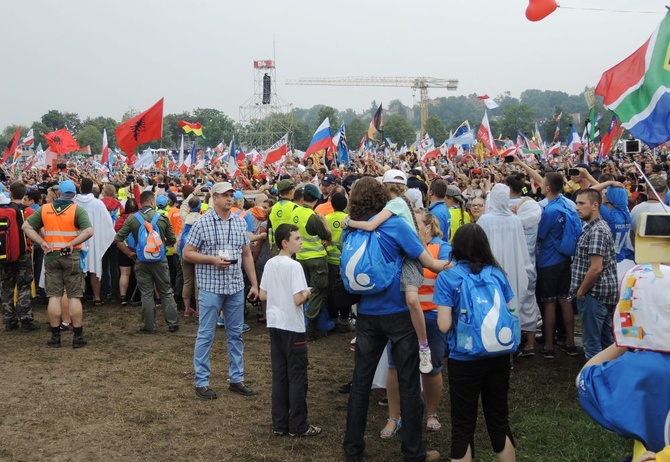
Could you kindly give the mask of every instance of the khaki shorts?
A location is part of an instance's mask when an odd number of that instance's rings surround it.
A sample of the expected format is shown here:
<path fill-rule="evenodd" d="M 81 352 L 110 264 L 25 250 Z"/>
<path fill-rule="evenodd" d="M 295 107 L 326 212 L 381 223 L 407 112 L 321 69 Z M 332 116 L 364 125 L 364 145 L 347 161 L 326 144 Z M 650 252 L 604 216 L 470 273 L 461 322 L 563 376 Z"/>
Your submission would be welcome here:
<path fill-rule="evenodd" d="M 68 298 L 82 298 L 85 286 L 84 274 L 80 268 L 80 252 L 73 252 L 73 254 L 66 256 L 62 256 L 45 264 L 45 286 L 47 297 L 61 297 L 66 289 Z"/>

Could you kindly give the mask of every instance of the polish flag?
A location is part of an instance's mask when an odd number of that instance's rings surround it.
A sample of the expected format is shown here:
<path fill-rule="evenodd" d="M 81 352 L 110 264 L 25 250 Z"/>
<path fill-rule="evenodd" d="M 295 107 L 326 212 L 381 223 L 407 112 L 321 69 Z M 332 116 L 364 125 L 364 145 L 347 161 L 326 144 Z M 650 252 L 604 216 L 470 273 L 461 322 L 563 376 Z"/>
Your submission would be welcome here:
<path fill-rule="evenodd" d="M 490 127 L 486 110 L 477 134 L 477 139 L 479 139 L 490 152 L 492 154 L 496 153 L 497 151 L 494 139 Z"/>
<path fill-rule="evenodd" d="M 561 144 L 560 142 L 555 144 L 547 151 L 547 155 L 558 155 L 560 152 Z"/>
<path fill-rule="evenodd" d="M 288 150 L 287 146 L 288 140 L 288 133 L 270 147 L 265 157 L 263 164 L 265 166 L 272 163 L 276 162 L 282 158 L 287 154 Z"/>
<path fill-rule="evenodd" d="M 489 109 L 494 109 L 500 106 L 487 94 L 482 94 L 484 95 L 478 95 L 477 98 L 484 101 L 485 106 Z"/>

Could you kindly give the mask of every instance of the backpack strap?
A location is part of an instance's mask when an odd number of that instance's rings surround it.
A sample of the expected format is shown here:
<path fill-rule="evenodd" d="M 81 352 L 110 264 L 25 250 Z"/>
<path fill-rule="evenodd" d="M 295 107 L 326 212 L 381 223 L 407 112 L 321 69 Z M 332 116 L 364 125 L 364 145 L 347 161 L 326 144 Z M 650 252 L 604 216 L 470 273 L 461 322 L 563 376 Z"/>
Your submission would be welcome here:
<path fill-rule="evenodd" d="M 156 227 L 157 223 L 160 218 L 161 214 L 160 215 L 157 211 L 154 215 L 154 216 L 151 221 L 151 225 L 155 231 Z"/>
<path fill-rule="evenodd" d="M 136 218 L 140 225 L 141 225 L 147 220 L 145 220 L 143 215 L 138 211 L 133 214 L 134 217 Z"/>

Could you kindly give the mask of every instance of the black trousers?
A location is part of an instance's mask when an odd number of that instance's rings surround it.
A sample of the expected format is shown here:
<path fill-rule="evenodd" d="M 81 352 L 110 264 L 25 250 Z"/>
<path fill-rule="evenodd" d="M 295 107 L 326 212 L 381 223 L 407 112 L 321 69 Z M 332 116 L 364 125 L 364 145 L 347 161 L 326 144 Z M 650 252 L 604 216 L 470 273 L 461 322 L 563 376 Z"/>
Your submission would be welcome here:
<path fill-rule="evenodd" d="M 506 436 L 514 443 L 509 423 L 508 395 L 510 374 L 509 355 L 506 354 L 489 358 L 466 361 L 448 359 L 448 375 L 450 394 L 452 429 L 451 458 L 460 459 L 464 457 L 469 444 L 474 458 L 474 436 L 477 420 L 479 395 L 481 395 L 482 405 L 488 433 L 495 453 L 500 453 L 504 448 Z"/>
<path fill-rule="evenodd" d="M 275 328 L 269 328 L 271 344 L 272 379 L 272 416 L 273 428 L 274 432 L 301 434 L 309 428 L 306 397 L 308 385 L 307 374 L 308 359 L 305 333 L 298 333 Z"/>

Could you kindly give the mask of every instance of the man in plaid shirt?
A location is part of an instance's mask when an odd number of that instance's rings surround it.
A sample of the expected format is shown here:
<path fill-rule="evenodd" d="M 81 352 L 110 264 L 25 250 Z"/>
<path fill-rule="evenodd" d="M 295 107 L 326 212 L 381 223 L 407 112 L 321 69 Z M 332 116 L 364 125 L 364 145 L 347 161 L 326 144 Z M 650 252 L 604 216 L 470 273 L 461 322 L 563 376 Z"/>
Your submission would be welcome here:
<path fill-rule="evenodd" d="M 582 337 L 586 360 L 613 344 L 612 323 L 613 312 L 618 296 L 616 262 L 613 237 L 608 225 L 600 216 L 602 200 L 601 193 L 593 189 L 585 189 L 578 192 L 575 198 L 579 217 L 585 222 L 584 230 L 577 243 L 577 249 L 571 268 L 571 277 L 570 296 L 575 297 L 582 324 Z"/>

